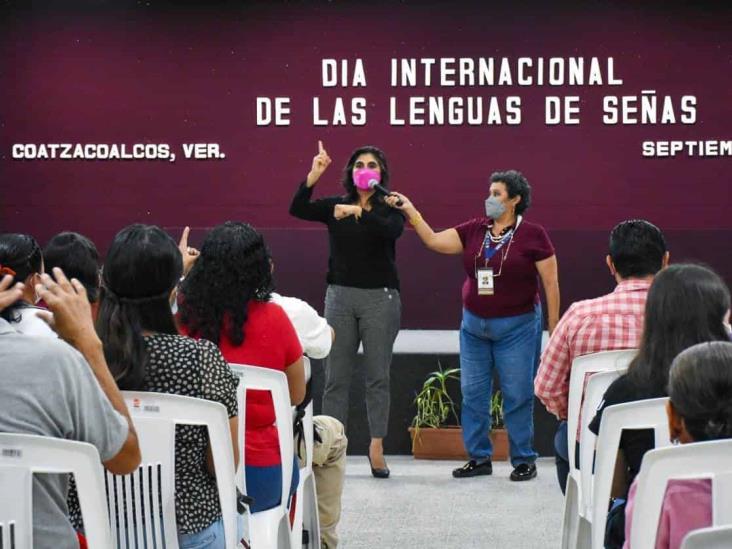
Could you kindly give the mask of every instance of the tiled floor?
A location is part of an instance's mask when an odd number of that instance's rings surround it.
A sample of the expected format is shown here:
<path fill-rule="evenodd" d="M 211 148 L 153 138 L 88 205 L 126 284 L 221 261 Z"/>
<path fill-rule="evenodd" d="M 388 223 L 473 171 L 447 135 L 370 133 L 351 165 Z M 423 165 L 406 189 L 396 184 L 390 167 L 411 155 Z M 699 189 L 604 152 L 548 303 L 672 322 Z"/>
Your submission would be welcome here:
<path fill-rule="evenodd" d="M 533 549 L 559 547 L 561 538 L 562 498 L 556 480 L 553 459 L 542 459 L 538 461 L 539 473 L 537 480 L 519 483 L 511 482 L 508 478 L 512 467 L 506 462 L 495 463 L 493 476 L 457 480 L 452 478 L 451 470 L 463 462 L 415 460 L 406 456 L 392 456 L 387 458 L 392 475 L 387 481 L 371 477 L 367 459 L 361 456 L 350 456 L 348 461 L 343 500 L 343 513 L 339 529 L 340 549 L 381 548 L 405 549 L 418 548 L 464 549 L 481 548 Z"/>

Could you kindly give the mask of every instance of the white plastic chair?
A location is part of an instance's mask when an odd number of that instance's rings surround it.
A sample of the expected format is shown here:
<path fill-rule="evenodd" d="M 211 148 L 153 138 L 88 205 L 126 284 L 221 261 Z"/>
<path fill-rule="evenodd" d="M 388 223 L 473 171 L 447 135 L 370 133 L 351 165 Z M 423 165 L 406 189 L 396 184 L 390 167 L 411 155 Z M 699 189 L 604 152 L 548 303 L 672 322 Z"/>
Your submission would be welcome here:
<path fill-rule="evenodd" d="M 305 446 L 304 465 L 300 467 L 299 474 L 300 479 L 296 494 L 295 510 L 291 533 L 292 547 L 320 548 L 320 532 L 316 486 L 313 471 L 314 439 L 313 406 L 312 400 L 305 409 L 305 415 L 302 420 L 305 437 Z M 311 366 L 310 361 L 307 357 L 303 357 L 306 381 L 311 379 Z M 303 537 L 303 532 L 308 533 Z"/>
<path fill-rule="evenodd" d="M 34 473 L 72 473 L 75 477 L 81 510 L 84 516 L 86 538 L 90 547 L 112 547 L 104 493 L 104 482 L 100 466 L 100 457 L 96 448 L 92 444 L 48 437 L 18 434 L 0 434 L 0 547 L 20 549 L 30 549 L 38 544 L 33 544 L 32 485 Z"/>
<path fill-rule="evenodd" d="M 637 478 L 638 483 L 633 509 L 630 542 L 631 547 L 655 547 L 656 535 L 668 479 L 683 479 L 712 478 L 712 526 L 732 525 L 732 438 L 656 449 L 646 454 Z"/>
<path fill-rule="evenodd" d="M 637 349 L 629 349 L 595 353 L 578 357 L 573 360 L 570 375 L 567 421 L 569 471 L 564 502 L 562 548 L 567 549 L 586 546 L 590 544 L 580 543 L 584 539 L 589 540 L 589 527 L 584 519 L 585 506 L 582 500 L 581 477 L 580 472 L 576 469 L 575 450 L 581 406 L 583 399 L 586 378 L 589 374 L 612 371 L 624 371 L 637 353 Z M 593 418 L 585 418 L 588 422 Z"/>
<path fill-rule="evenodd" d="M 589 428 L 589 424 L 592 420 L 603 399 L 605 393 L 610 384 L 628 370 L 617 370 L 615 371 L 603 372 L 591 375 L 585 390 L 585 397 L 582 407 L 580 441 L 580 478 L 581 498 L 584 508 L 581 514 L 587 520 L 591 521 L 594 473 L 594 461 L 596 441 L 596 436 Z"/>
<path fill-rule="evenodd" d="M 288 549 L 292 547 L 288 505 L 293 468 L 294 448 L 292 416 L 288 383 L 286 376 L 283 372 L 267 368 L 236 364 L 230 364 L 231 369 L 240 379 L 237 394 L 239 410 L 239 447 L 243 451 L 236 477 L 237 486 L 242 493 L 246 494 L 246 476 L 244 470 L 245 429 L 246 419 L 246 390 L 262 390 L 271 392 L 275 413 L 275 424 L 277 428 L 280 448 L 282 475 L 282 491 L 279 505 L 271 509 L 249 514 L 249 535 L 253 549 Z"/>
<path fill-rule="evenodd" d="M 732 524 L 726 526 L 710 527 L 692 531 L 685 536 L 682 542 L 680 549 L 729 549 L 732 545 Z"/>
<path fill-rule="evenodd" d="M 593 483 L 592 525 L 592 549 L 603 549 L 608 508 L 617 455 L 623 429 L 654 429 L 655 448 L 670 446 L 670 439 L 666 409 L 667 398 L 658 398 L 613 405 L 604 409 L 597 440 L 595 458 L 595 470 Z"/>
<path fill-rule="evenodd" d="M 123 395 L 135 427 L 141 449 L 142 463 L 137 471 L 126 476 L 106 474 L 107 502 L 116 547 L 159 547 L 178 548 L 175 502 L 175 425 L 207 426 L 211 447 L 227 548 L 237 548 L 236 499 L 233 452 L 227 409 L 220 403 L 185 396 L 147 392 L 122 391 Z"/>

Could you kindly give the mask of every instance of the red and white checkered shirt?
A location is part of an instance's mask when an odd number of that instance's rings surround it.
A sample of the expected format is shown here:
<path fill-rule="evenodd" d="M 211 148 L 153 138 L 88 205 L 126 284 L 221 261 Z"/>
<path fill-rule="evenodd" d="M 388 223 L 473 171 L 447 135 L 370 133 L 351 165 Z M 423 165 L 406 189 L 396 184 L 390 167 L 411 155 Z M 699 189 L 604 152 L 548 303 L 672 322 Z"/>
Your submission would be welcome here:
<path fill-rule="evenodd" d="M 650 281 L 630 278 L 619 283 L 612 293 L 596 298 L 577 302 L 571 305 L 557 325 L 542 356 L 541 362 L 534 385 L 536 395 L 550 413 L 565 421 L 567 417 L 568 399 L 571 363 L 576 357 L 597 352 L 637 348 L 642 334 L 645 304 Z"/>

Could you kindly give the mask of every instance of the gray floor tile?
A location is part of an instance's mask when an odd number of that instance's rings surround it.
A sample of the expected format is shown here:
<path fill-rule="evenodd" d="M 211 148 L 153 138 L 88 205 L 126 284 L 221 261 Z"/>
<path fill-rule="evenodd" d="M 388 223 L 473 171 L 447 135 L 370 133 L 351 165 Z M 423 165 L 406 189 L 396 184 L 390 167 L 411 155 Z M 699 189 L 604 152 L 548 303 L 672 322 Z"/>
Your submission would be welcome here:
<path fill-rule="evenodd" d="M 561 537 L 562 496 L 557 485 L 553 459 L 538 460 L 539 476 L 533 481 L 518 483 L 509 481 L 510 465 L 504 462 L 495 463 L 493 476 L 455 480 L 450 472 L 462 462 L 416 460 L 406 456 L 387 456 L 392 475 L 389 480 L 375 479 L 371 476 L 367 458 L 352 455 L 348 460 L 343 499 L 343 515 L 339 526 L 340 548 L 345 549 L 378 548 L 409 549 L 413 548 L 436 549 L 460 549 L 485 548 L 530 549 L 559 547 Z"/>

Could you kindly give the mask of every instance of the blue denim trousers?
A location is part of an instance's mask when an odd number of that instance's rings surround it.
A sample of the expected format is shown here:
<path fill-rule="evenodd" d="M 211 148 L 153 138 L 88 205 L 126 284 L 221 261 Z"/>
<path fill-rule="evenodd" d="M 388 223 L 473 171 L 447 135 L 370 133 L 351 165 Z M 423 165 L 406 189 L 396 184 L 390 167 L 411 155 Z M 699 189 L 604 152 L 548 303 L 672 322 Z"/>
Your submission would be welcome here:
<path fill-rule="evenodd" d="M 280 465 L 268 466 L 259 466 L 245 465 L 245 472 L 247 495 L 251 496 L 254 500 L 250 507 L 250 512 L 255 513 L 276 507 L 280 503 L 282 487 L 282 469 Z M 299 464 L 296 456 L 293 456 L 293 470 L 290 491 L 290 496 L 294 495 L 297 489 L 299 482 Z"/>
<path fill-rule="evenodd" d="M 504 418 L 509 438 L 511 462 L 513 466 L 523 463 L 533 463 L 538 456 L 533 447 L 533 402 L 534 398 L 533 381 L 537 369 L 541 342 L 541 308 L 539 304 L 530 313 L 509 317 L 481 318 L 464 309 L 460 333 L 460 355 L 462 402 L 462 423 L 464 444 L 471 459 L 491 458 L 493 450 L 489 435 L 491 428 L 490 404 L 493 391 L 493 381 L 494 367 L 497 372 L 504 400 Z"/>
<path fill-rule="evenodd" d="M 224 526 L 223 519 L 219 519 L 208 527 L 198 532 L 187 534 L 178 534 L 179 549 L 226 549 Z M 237 530 L 237 535 L 240 540 L 243 537 L 244 529 L 244 516 L 236 514 Z"/>

